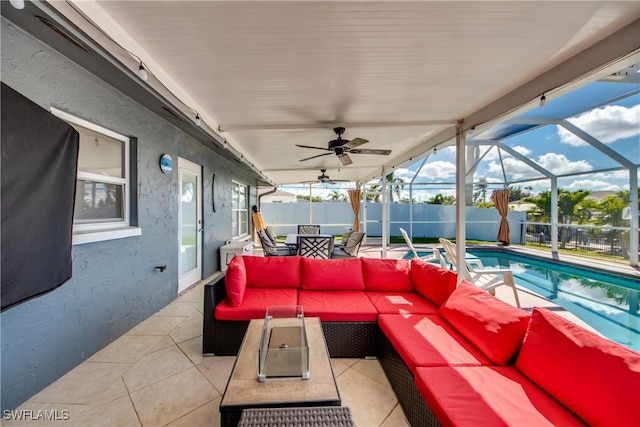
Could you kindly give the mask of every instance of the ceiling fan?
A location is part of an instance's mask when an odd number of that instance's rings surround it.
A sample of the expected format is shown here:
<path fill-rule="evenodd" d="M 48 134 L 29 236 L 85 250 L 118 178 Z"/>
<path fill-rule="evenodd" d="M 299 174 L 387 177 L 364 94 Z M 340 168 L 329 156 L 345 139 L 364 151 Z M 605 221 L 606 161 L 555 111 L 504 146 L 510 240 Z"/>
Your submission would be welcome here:
<path fill-rule="evenodd" d="M 317 177 L 317 180 L 307 181 L 303 181 L 299 183 L 314 183 L 319 182 L 325 184 L 325 183 L 330 184 L 335 184 L 339 182 L 349 182 L 349 180 L 331 180 L 329 176 L 325 174 L 326 170 L 327 169 L 321 169 L 322 174 L 321 175 Z"/>
<path fill-rule="evenodd" d="M 326 148 L 295 144 L 299 147 L 323 150 L 333 152 L 331 153 L 326 153 L 302 159 L 299 161 L 304 161 L 323 156 L 329 155 L 333 153 L 338 157 L 343 166 L 349 165 L 353 163 L 348 154 L 363 154 L 386 155 L 390 154 L 392 150 L 370 149 L 358 149 L 357 147 L 370 141 L 362 138 L 355 138 L 351 140 L 342 139 L 341 135 L 345 132 L 345 127 L 337 127 L 333 130 L 337 135 L 337 139 L 330 141 L 327 148 Z"/>

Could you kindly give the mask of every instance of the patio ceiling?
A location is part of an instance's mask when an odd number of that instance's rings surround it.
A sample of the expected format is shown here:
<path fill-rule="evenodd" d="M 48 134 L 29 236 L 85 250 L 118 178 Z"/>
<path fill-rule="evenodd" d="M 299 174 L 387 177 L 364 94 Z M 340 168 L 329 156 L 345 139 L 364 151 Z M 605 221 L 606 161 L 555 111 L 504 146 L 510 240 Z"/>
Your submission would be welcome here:
<path fill-rule="evenodd" d="M 456 122 L 464 120 L 463 129 L 492 124 L 497 117 L 509 117 L 533 106 L 543 92 L 548 99 L 573 87 L 601 78 L 637 61 L 640 7 L 636 1 L 498 2 L 368 2 L 71 1 L 49 3 L 128 69 L 131 80 L 137 79 L 138 57 L 152 75 L 143 85 L 170 101 L 182 119 L 193 125 L 196 114 L 204 121 L 200 126 L 217 141 L 224 141 L 271 184 L 286 184 L 315 179 L 325 167 L 332 178 L 363 182 L 381 174 L 382 167 L 400 166 L 441 145 L 453 143 Z M 335 126 L 346 126 L 345 139 L 360 137 L 370 141 L 359 148 L 393 150 L 389 156 L 352 154 L 353 165 L 341 166 L 334 153 L 300 163 L 301 159 L 325 152 L 299 147 L 295 144 L 326 147 Z"/>

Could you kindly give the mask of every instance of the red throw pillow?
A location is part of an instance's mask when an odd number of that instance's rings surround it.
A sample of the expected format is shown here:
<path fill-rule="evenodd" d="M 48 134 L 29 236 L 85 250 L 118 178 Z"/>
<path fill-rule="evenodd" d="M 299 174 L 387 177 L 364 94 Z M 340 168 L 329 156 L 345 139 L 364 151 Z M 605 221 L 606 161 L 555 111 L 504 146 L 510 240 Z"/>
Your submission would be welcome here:
<path fill-rule="evenodd" d="M 314 290 L 363 291 L 364 287 L 361 258 L 331 259 L 317 259 L 302 257 L 301 262 L 301 268 L 302 276 L 301 283 L 302 289 Z"/>
<path fill-rule="evenodd" d="M 417 292 L 438 307 L 442 306 L 452 292 L 456 289 L 457 279 L 457 274 L 420 259 L 412 258 L 410 267 L 412 284 Z"/>
<path fill-rule="evenodd" d="M 247 286 L 254 288 L 300 288 L 300 256 L 279 256 L 271 257 L 249 256 L 243 256 L 247 273 Z"/>
<path fill-rule="evenodd" d="M 383 259 L 363 258 L 362 261 L 364 284 L 367 291 L 413 292 L 408 261 L 401 259 Z"/>
<path fill-rule="evenodd" d="M 531 380 L 571 410 L 589 425 L 600 426 L 627 426 L 638 425 L 639 420 L 640 386 L 640 354 L 589 331 L 557 315 L 546 309 L 534 308 L 529 327 L 515 366 Z"/>
<path fill-rule="evenodd" d="M 511 360 L 521 346 L 530 318 L 529 314 L 523 310 L 513 307 L 467 281 L 462 281 L 458 287 L 439 310 L 439 314 L 472 343 L 489 359 L 497 365 L 504 365 Z"/>
<path fill-rule="evenodd" d="M 228 264 L 225 276 L 225 285 L 227 296 L 227 300 L 232 307 L 237 307 L 241 305 L 243 300 L 246 287 L 247 279 L 244 261 L 242 256 L 234 256 L 230 263 Z"/>

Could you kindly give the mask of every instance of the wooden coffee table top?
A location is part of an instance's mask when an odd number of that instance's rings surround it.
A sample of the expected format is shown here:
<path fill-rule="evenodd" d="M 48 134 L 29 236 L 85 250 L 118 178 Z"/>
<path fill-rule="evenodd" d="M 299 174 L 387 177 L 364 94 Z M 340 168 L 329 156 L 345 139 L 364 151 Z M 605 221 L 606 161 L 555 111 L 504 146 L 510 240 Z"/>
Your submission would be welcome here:
<path fill-rule="evenodd" d="M 251 320 L 240 349 L 232 372 L 220 405 L 220 412 L 235 411 L 239 408 L 258 407 L 276 407 L 299 406 L 303 403 L 307 406 L 324 405 L 341 405 L 341 400 L 333 373 L 319 318 L 305 318 L 306 331 L 309 345 L 309 361 L 310 377 L 307 381 L 300 378 L 277 378 L 269 379 L 265 382 L 258 382 L 258 352 L 264 319 Z"/>

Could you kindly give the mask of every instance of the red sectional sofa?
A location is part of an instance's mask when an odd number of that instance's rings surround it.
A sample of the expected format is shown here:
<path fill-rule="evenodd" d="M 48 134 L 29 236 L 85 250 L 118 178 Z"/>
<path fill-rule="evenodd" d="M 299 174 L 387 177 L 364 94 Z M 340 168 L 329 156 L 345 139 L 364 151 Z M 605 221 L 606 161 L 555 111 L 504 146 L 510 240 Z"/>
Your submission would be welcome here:
<path fill-rule="evenodd" d="M 563 425 L 636 426 L 640 418 L 640 355 L 580 327 L 548 310 L 536 308 L 530 313 L 507 304 L 465 281 L 457 286 L 457 274 L 419 260 L 387 260 L 360 258 L 333 260 L 320 260 L 297 257 L 261 257 L 237 256 L 230 262 L 224 280 L 205 286 L 203 354 L 236 354 L 250 319 L 264 317 L 266 308 L 272 305 L 303 305 L 305 316 L 320 318 L 330 354 L 334 357 L 377 356 L 396 394 L 411 425 L 476 426 L 514 426 Z"/>

